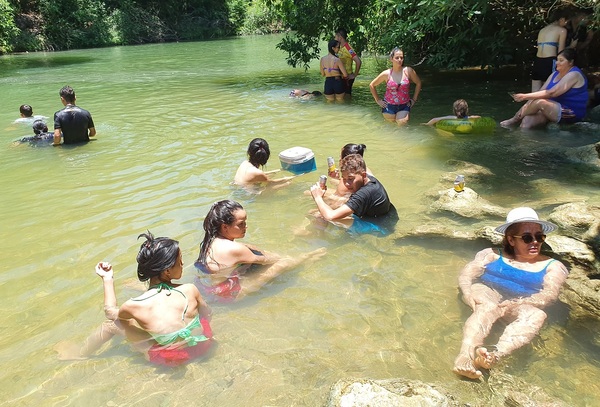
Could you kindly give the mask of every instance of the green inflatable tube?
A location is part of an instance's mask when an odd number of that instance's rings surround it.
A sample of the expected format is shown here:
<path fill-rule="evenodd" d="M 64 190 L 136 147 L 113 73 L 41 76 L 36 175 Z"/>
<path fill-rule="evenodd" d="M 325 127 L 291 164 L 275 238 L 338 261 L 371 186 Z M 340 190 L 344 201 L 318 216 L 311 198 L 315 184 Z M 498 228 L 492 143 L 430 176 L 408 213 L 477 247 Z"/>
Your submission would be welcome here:
<path fill-rule="evenodd" d="M 480 133 L 492 133 L 496 127 L 496 122 L 493 118 L 487 117 L 480 117 L 478 118 L 456 119 L 443 119 L 434 124 L 437 129 L 459 134 Z"/>

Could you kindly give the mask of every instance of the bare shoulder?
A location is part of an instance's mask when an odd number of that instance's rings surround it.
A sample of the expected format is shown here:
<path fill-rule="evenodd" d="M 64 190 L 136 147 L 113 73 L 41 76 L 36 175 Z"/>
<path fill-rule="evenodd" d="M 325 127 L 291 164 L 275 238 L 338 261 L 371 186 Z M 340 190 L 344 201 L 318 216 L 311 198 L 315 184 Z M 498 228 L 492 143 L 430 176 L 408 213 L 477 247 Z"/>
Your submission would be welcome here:
<path fill-rule="evenodd" d="M 547 272 L 550 273 L 557 273 L 567 275 L 569 274 L 569 269 L 560 261 L 555 259 L 551 259 L 548 265 Z"/>
<path fill-rule="evenodd" d="M 487 248 L 478 252 L 475 256 L 474 261 L 479 262 L 486 264 L 499 258 L 501 256 L 492 248 Z"/>

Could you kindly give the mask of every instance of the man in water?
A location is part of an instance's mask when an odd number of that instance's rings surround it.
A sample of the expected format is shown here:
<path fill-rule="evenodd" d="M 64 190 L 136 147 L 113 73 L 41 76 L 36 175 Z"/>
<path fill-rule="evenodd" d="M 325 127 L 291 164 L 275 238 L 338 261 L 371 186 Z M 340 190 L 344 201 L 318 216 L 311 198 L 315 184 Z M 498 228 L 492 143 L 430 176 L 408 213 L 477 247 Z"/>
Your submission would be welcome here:
<path fill-rule="evenodd" d="M 391 210 L 392 206 L 386 191 L 382 184 L 374 177 L 366 173 L 366 165 L 362 157 L 358 154 L 351 154 L 340 160 L 340 168 L 342 176 L 342 181 L 351 194 L 347 202 L 342 205 L 337 209 L 333 209 L 323 201 L 323 196 L 325 192 L 317 183 L 311 187 L 310 192 L 314 199 L 320 214 L 328 221 L 333 221 L 342 219 L 353 215 L 359 218 L 376 218 L 387 214 Z"/>
<path fill-rule="evenodd" d="M 339 41 L 340 48 L 337 56 L 342 62 L 348 74 L 348 78 L 346 80 L 346 89 L 345 93 L 348 95 L 352 95 L 352 89 L 355 79 L 359 74 L 361 64 L 361 60 L 359 57 L 347 41 L 347 33 L 345 29 L 339 28 L 335 34 L 335 40 Z M 353 61 L 355 65 L 355 72 L 353 69 Z"/>
<path fill-rule="evenodd" d="M 62 102 L 65 107 L 54 114 L 54 141 L 53 145 L 60 145 L 61 133 L 65 144 L 72 144 L 86 142 L 96 135 L 93 119 L 90 112 L 75 105 L 76 99 L 74 90 L 69 86 L 64 86 L 59 93 Z"/>

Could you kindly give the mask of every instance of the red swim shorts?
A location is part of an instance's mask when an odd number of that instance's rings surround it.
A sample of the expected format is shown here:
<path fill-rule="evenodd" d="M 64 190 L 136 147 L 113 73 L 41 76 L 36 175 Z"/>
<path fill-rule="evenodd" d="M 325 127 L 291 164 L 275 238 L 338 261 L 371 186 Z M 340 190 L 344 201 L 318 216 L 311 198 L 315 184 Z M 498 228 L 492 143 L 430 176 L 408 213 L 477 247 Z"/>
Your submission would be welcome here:
<path fill-rule="evenodd" d="M 199 285 L 205 295 L 210 296 L 214 300 L 221 302 L 231 302 L 235 300 L 241 289 L 238 276 L 231 276 L 226 280 L 214 286 L 209 286 Z"/>
<path fill-rule="evenodd" d="M 212 331 L 207 319 L 202 318 L 200 321 L 204 331 L 204 335 L 209 339 L 192 346 L 177 348 L 170 348 L 157 344 L 153 345 L 148 351 L 149 361 L 154 364 L 172 367 L 179 366 L 203 355 L 209 350 L 213 342 L 212 335 Z"/>

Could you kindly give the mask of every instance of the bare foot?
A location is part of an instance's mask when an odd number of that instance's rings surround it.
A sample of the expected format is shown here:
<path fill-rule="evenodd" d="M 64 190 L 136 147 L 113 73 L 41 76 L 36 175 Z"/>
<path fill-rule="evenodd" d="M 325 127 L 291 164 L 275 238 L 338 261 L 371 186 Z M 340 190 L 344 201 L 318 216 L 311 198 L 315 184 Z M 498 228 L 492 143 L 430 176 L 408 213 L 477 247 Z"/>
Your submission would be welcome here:
<path fill-rule="evenodd" d="M 518 124 L 519 120 L 517 117 L 513 117 L 513 118 L 505 120 L 500 122 L 500 126 L 503 127 L 511 127 L 517 124 Z"/>
<path fill-rule="evenodd" d="M 81 355 L 81 346 L 69 341 L 63 341 L 58 343 L 54 346 L 54 350 L 58 353 L 58 360 L 84 360 L 88 357 Z"/>
<path fill-rule="evenodd" d="M 498 362 L 499 358 L 494 351 L 490 352 L 484 347 L 476 347 L 474 353 L 475 353 L 474 364 L 475 366 L 480 368 L 489 369 Z"/>
<path fill-rule="evenodd" d="M 305 254 L 304 257 L 305 257 L 307 262 L 311 263 L 318 260 L 324 256 L 328 250 L 324 247 L 318 249 Z"/>
<path fill-rule="evenodd" d="M 456 374 L 472 379 L 478 379 L 482 376 L 482 372 L 478 370 L 475 366 L 471 357 L 467 354 L 459 354 L 455 360 L 455 364 L 453 370 Z"/>

